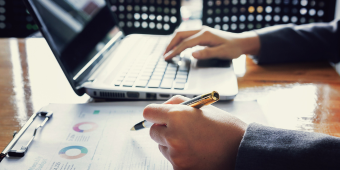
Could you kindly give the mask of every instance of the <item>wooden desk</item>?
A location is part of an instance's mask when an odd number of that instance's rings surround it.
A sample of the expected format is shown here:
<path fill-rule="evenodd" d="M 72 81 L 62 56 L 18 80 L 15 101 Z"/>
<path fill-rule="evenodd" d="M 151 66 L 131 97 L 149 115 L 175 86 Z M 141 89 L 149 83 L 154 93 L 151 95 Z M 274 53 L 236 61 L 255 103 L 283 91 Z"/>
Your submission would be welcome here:
<path fill-rule="evenodd" d="M 319 132 L 328 134 L 340 137 L 340 77 L 328 63 L 310 63 L 288 64 L 265 66 L 259 66 L 255 64 L 248 58 L 244 56 L 236 61 L 235 68 L 238 75 L 239 93 L 235 100 L 251 100 L 258 99 L 271 126 L 290 129 Z M 0 87 L 1 91 L 0 96 L 0 149 L 2 151 L 11 139 L 14 131 L 18 131 L 28 118 L 41 107 L 49 103 L 84 103 L 94 101 L 87 95 L 80 97 L 74 93 L 63 74 L 47 45 L 43 39 L 0 39 Z"/>

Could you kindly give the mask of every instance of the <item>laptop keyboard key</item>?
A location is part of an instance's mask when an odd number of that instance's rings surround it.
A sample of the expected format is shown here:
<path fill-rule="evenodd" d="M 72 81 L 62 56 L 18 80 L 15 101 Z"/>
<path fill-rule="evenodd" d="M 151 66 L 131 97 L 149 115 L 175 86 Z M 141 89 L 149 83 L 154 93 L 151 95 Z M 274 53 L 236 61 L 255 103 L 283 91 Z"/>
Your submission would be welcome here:
<path fill-rule="evenodd" d="M 166 67 L 168 64 L 168 63 L 161 60 L 157 63 L 157 67 L 162 66 Z"/>
<path fill-rule="evenodd" d="M 175 78 L 175 74 L 166 74 L 165 73 L 164 78 L 169 79 L 174 79 Z"/>
<path fill-rule="evenodd" d="M 145 73 L 152 73 L 154 69 L 146 69 L 142 72 Z"/>
<path fill-rule="evenodd" d="M 176 77 L 176 81 L 175 79 L 176 83 L 186 83 L 186 79 L 177 79 Z"/>
<path fill-rule="evenodd" d="M 167 71 L 172 71 L 176 72 L 177 71 L 177 67 L 169 67 L 168 66 Z"/>
<path fill-rule="evenodd" d="M 168 63 L 168 62 L 163 60 L 159 60 L 158 64 L 156 65 L 167 65 Z"/>
<path fill-rule="evenodd" d="M 173 79 L 163 79 L 162 83 L 161 84 L 160 88 L 167 89 L 171 89 L 173 84 Z"/>
<path fill-rule="evenodd" d="M 183 90 L 185 86 L 185 83 L 180 83 L 176 82 L 174 86 L 174 89 L 181 90 Z"/>
<path fill-rule="evenodd" d="M 177 70 L 182 71 L 188 72 L 189 69 L 186 67 L 179 67 L 180 68 Z"/>
<path fill-rule="evenodd" d="M 166 73 L 165 75 L 164 73 L 164 78 L 166 76 L 171 77 L 175 77 L 176 75 L 176 73 Z"/>
<path fill-rule="evenodd" d="M 133 81 L 127 81 L 123 83 L 123 87 L 132 87 L 134 83 Z"/>
<path fill-rule="evenodd" d="M 137 64 L 136 64 L 132 67 L 135 69 L 141 69 L 144 65 L 144 63 L 139 63 Z"/>
<path fill-rule="evenodd" d="M 117 77 L 122 78 L 124 79 L 126 75 L 127 74 L 121 74 Z"/>
<path fill-rule="evenodd" d="M 185 79 L 186 80 L 187 79 L 187 75 L 178 75 L 177 74 L 176 79 Z"/>
<path fill-rule="evenodd" d="M 130 72 L 130 73 L 126 75 L 128 76 L 138 76 L 139 74 L 139 72 Z"/>
<path fill-rule="evenodd" d="M 166 70 L 165 73 L 168 74 L 176 74 L 177 71 L 175 70 Z"/>
<path fill-rule="evenodd" d="M 161 80 L 150 80 L 148 84 L 148 88 L 158 88 L 161 82 Z"/>
<path fill-rule="evenodd" d="M 123 82 L 118 80 L 114 82 L 115 87 L 116 86 L 121 86 L 119 85 Z"/>
<path fill-rule="evenodd" d="M 127 71 L 123 72 L 119 72 L 121 73 L 118 75 L 123 76 L 124 76 L 129 72 Z"/>
<path fill-rule="evenodd" d="M 163 76 L 164 74 L 164 72 L 155 72 L 154 71 L 153 76 Z"/>
<path fill-rule="evenodd" d="M 143 75 L 139 77 L 139 80 L 149 80 L 150 78 L 150 76 L 145 76 Z"/>
<path fill-rule="evenodd" d="M 177 68 L 178 64 L 173 63 L 169 63 L 168 67 Z"/>
<path fill-rule="evenodd" d="M 139 76 L 135 75 L 131 75 L 127 76 L 127 79 L 135 79 Z"/>
<path fill-rule="evenodd" d="M 179 71 L 178 70 L 177 75 L 187 75 L 189 73 L 187 72 Z"/>
<path fill-rule="evenodd" d="M 148 69 L 152 69 L 152 71 L 155 67 L 155 65 L 148 65 L 144 68 Z"/>
<path fill-rule="evenodd" d="M 125 77 L 120 77 L 122 76 L 119 77 L 115 80 L 119 81 L 123 81 Z"/>
<path fill-rule="evenodd" d="M 141 76 L 146 76 L 150 77 L 152 75 L 152 71 L 151 73 L 142 73 Z"/>
<path fill-rule="evenodd" d="M 137 71 L 133 70 L 129 72 L 128 75 L 137 75 L 141 72 L 139 71 Z"/>
<path fill-rule="evenodd" d="M 164 73 L 165 72 L 165 68 L 157 68 L 153 71 L 156 72 Z"/>
<path fill-rule="evenodd" d="M 124 80 L 127 82 L 135 82 L 136 78 L 128 78 Z"/>
<path fill-rule="evenodd" d="M 138 87 L 142 87 L 142 88 L 146 87 L 146 86 L 148 82 L 147 80 L 140 80 L 136 82 L 135 86 Z"/>
<path fill-rule="evenodd" d="M 154 74 L 151 78 L 151 80 L 161 80 L 163 76 L 155 75 Z"/>

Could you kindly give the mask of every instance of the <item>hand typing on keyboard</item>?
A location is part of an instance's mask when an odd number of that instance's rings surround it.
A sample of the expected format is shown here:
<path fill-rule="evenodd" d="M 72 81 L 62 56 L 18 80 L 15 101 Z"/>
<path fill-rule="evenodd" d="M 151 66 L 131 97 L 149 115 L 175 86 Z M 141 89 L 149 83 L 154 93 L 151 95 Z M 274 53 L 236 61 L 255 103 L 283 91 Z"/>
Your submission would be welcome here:
<path fill-rule="evenodd" d="M 260 43 L 258 35 L 254 32 L 232 33 L 219 30 L 215 29 L 205 26 L 201 30 L 187 31 L 177 32 L 176 34 L 167 47 L 163 55 L 165 60 L 169 60 L 178 55 L 183 51 L 188 48 L 194 47 L 198 45 L 203 46 L 207 46 L 206 48 L 192 53 L 192 57 L 199 59 L 219 58 L 222 59 L 233 59 L 238 57 L 243 54 L 250 54 L 254 55 L 258 54 L 260 47 Z"/>

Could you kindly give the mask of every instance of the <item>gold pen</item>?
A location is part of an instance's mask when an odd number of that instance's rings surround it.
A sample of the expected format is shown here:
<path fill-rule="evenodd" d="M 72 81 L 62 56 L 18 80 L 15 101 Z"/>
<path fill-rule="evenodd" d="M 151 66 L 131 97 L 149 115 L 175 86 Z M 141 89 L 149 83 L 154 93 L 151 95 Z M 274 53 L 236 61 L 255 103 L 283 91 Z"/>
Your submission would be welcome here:
<path fill-rule="evenodd" d="M 212 104 L 213 103 L 219 100 L 219 96 L 218 92 L 214 91 L 213 92 L 199 96 L 196 97 L 182 103 L 181 104 L 181 105 L 185 105 L 193 107 L 198 109 L 206 105 Z M 131 131 L 135 131 L 146 128 L 150 127 L 154 124 L 145 120 L 144 120 L 134 125 L 131 129 Z"/>

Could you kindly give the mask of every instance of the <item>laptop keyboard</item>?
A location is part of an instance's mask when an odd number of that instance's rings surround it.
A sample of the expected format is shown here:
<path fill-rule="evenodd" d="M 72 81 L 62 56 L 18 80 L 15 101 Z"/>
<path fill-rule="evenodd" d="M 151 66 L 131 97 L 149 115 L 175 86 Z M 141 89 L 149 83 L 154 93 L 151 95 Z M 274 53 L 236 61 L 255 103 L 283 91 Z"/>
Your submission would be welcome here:
<path fill-rule="evenodd" d="M 115 86 L 128 87 L 145 88 L 149 88 L 172 89 L 183 90 L 187 81 L 189 72 L 190 64 L 190 60 L 186 60 L 179 57 L 174 58 L 171 62 L 164 61 L 160 51 L 151 50 L 150 55 L 146 54 L 140 54 L 140 57 L 135 57 L 125 65 L 116 78 L 113 83 Z M 155 42 L 153 49 L 165 49 L 165 44 L 161 48 L 156 46 L 161 46 L 157 41 L 153 40 L 150 42 Z M 148 46 L 149 49 L 153 47 Z M 149 40 L 149 44 L 147 45 L 151 45 Z"/>

